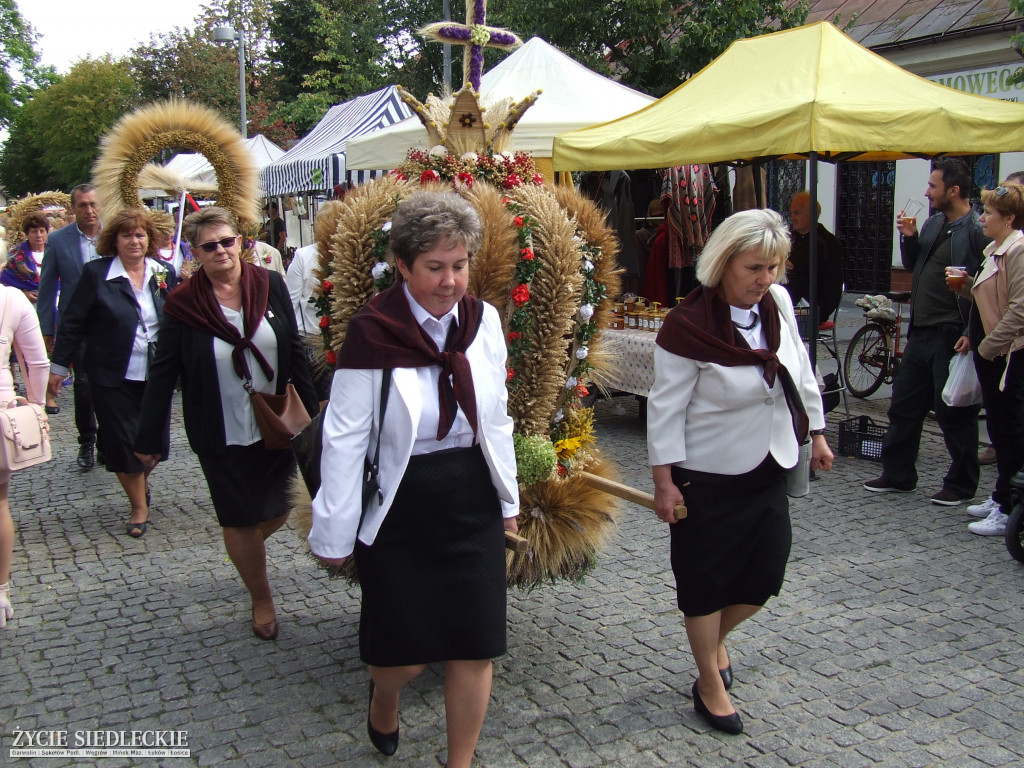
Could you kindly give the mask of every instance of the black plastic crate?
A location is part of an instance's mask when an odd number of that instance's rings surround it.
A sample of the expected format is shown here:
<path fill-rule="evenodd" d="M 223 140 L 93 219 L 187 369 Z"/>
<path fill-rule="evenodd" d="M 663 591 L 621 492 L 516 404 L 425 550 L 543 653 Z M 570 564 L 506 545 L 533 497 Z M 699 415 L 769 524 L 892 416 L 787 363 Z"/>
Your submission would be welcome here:
<path fill-rule="evenodd" d="M 867 459 L 875 461 L 881 461 L 882 441 L 888 426 L 876 424 L 869 416 L 859 416 L 840 421 L 838 435 L 838 451 L 841 456 Z"/>
<path fill-rule="evenodd" d="M 798 331 L 801 339 L 806 340 L 811 339 L 810 316 L 810 307 L 794 307 L 794 311 L 797 323 Z"/>

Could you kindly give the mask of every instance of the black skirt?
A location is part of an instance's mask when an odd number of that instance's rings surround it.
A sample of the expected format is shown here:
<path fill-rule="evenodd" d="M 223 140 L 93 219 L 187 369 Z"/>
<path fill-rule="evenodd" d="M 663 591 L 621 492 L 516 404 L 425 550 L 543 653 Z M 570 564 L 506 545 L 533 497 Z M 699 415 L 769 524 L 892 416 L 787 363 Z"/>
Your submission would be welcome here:
<path fill-rule="evenodd" d="M 283 515 L 290 510 L 289 487 L 296 470 L 296 460 L 292 450 L 265 450 L 262 440 L 248 446 L 227 446 L 221 455 L 199 455 L 199 461 L 206 479 L 219 524 L 223 527 L 248 527 Z"/>
<path fill-rule="evenodd" d="M 109 471 L 124 473 L 139 473 L 145 471 L 145 467 L 134 454 L 133 447 L 139 421 L 146 382 L 125 379 L 117 388 L 92 384 L 90 388 L 92 395 L 92 405 L 101 434 L 105 468 Z M 169 449 L 169 411 L 168 418 L 164 425 L 161 448 L 161 460 L 167 460 Z"/>
<path fill-rule="evenodd" d="M 365 663 L 380 666 L 403 666 L 451 660 L 476 660 L 493 658 L 506 652 L 506 563 L 501 505 L 479 446 L 411 457 L 395 499 L 371 547 L 357 541 L 353 555 L 362 591 L 360 627 L 360 657 Z"/>
<path fill-rule="evenodd" d="M 708 615 L 731 605 L 744 604 L 761 606 L 781 590 L 791 546 L 791 529 L 786 492 L 786 473 L 770 455 L 757 468 L 741 475 L 722 475 L 672 467 L 672 478 L 683 494 L 688 511 L 687 517 L 669 527 L 671 532 L 671 562 L 676 581 L 678 607 L 687 617 Z"/>

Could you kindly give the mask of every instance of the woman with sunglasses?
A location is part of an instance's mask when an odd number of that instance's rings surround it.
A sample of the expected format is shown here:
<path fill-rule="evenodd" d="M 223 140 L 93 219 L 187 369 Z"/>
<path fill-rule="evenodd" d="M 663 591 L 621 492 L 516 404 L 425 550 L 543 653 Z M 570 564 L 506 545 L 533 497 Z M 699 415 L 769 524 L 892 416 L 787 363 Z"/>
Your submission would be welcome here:
<path fill-rule="evenodd" d="M 997 479 L 990 499 L 967 508 L 968 514 L 982 519 L 968 524 L 970 533 L 986 536 L 1003 536 L 1011 507 L 1010 480 L 1024 465 L 1024 351 L 1024 291 L 1024 186 L 1004 181 L 997 189 L 983 191 L 981 197 L 985 211 L 980 218 L 984 235 L 993 239 L 984 250 L 985 258 L 977 277 L 952 272 L 955 268 L 947 267 L 947 285 L 960 287 L 957 293 L 973 302 L 966 337 L 959 340 L 955 348 L 959 352 L 966 346 L 974 351 L 974 359 L 987 416 L 988 432 L 996 453 Z"/>
<path fill-rule="evenodd" d="M 208 207 L 188 217 L 183 228 L 201 268 L 169 297 L 152 375 L 143 404 L 144 413 L 134 448 L 149 467 L 159 461 L 159 423 L 169 415 L 173 392 L 180 376 L 184 424 L 190 445 L 199 459 L 222 531 L 226 550 L 251 597 L 251 631 L 263 640 L 272 640 L 278 635 L 278 624 L 267 573 L 265 540 L 285 523 L 289 507 L 288 490 L 296 465 L 293 451 L 265 449 L 245 384 L 260 392 L 282 394 L 291 380 L 310 416 L 317 412 L 318 404 L 284 280 L 277 274 L 241 260 L 242 245 L 234 215 L 221 207 Z"/>
<path fill-rule="evenodd" d="M 148 467 L 139 462 L 132 449 L 147 379 L 152 373 L 152 356 L 162 325 L 166 292 L 176 284 L 174 269 L 156 260 L 155 229 L 148 213 L 144 208 L 126 208 L 106 222 L 95 248 L 101 258 L 86 263 L 60 322 L 60 331 L 51 357 L 49 394 L 56 399 L 80 344 L 86 343 L 85 366 L 99 429 L 103 436 L 104 463 L 108 471 L 116 473 L 132 507 L 126 534 L 138 539 L 146 533 L 149 514 Z M 165 455 L 169 444 L 169 413 L 156 424 L 153 453 Z"/>

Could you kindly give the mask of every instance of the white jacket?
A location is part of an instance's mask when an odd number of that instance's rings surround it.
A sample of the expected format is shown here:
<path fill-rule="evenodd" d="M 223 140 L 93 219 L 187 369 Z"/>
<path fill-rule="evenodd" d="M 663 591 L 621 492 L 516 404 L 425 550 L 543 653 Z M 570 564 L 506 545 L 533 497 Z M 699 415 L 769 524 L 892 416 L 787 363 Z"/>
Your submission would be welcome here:
<path fill-rule="evenodd" d="M 730 475 L 742 474 L 756 468 L 769 452 L 783 469 L 793 467 L 798 459 L 798 447 L 780 376 L 771 390 L 767 390 L 762 367 L 749 365 L 730 367 L 683 358 L 655 346 L 655 381 L 649 396 L 647 417 L 649 459 L 653 466 L 673 464 L 697 471 Z M 799 337 L 791 301 L 785 289 L 773 284 L 770 289 L 781 314 L 779 357 L 795 381 L 809 419 L 810 429 L 822 429 L 825 424 L 822 402 L 805 347 Z"/>
<path fill-rule="evenodd" d="M 322 485 L 312 504 L 312 527 L 308 540 L 312 552 L 325 558 L 340 558 L 352 554 L 356 537 L 365 544 L 372 544 L 394 499 L 412 452 L 421 411 L 421 397 L 415 368 L 395 368 L 380 441 L 379 480 L 384 496 L 383 506 L 371 499 L 360 527 L 363 458 L 372 459 L 376 443 L 383 372 L 379 369 L 340 369 L 335 372 L 323 426 Z M 507 352 L 498 313 L 490 304 L 484 304 L 483 318 L 476 337 L 466 352 L 473 374 L 479 424 L 477 436 L 490 471 L 491 479 L 501 500 L 503 517 L 515 517 L 520 511 L 512 433 L 514 423 L 507 413 L 506 364 Z"/>

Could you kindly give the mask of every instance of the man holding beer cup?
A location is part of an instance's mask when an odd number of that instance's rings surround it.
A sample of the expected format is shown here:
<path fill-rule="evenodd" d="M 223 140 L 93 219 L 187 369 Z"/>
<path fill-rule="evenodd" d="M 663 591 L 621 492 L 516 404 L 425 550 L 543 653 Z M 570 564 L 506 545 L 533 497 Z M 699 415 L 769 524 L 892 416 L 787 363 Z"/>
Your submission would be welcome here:
<path fill-rule="evenodd" d="M 951 461 L 940 489 L 929 498 L 934 505 L 955 506 L 974 498 L 979 480 L 978 449 L 978 406 L 949 407 L 940 398 L 953 354 L 966 354 L 971 348 L 960 339 L 966 332 L 970 303 L 951 291 L 946 282 L 946 267 L 961 266 L 971 275 L 976 274 L 988 241 L 970 204 L 971 176 L 966 164 L 956 158 L 936 161 L 925 193 L 935 213 L 924 222 L 919 235 L 916 217 L 900 210 L 897 220 L 903 266 L 913 274 L 910 318 L 907 341 L 894 385 L 888 414 L 889 426 L 882 443 L 882 475 L 864 484 L 865 489 L 875 492 L 910 492 L 917 487 L 916 463 L 924 419 L 934 409 Z"/>

